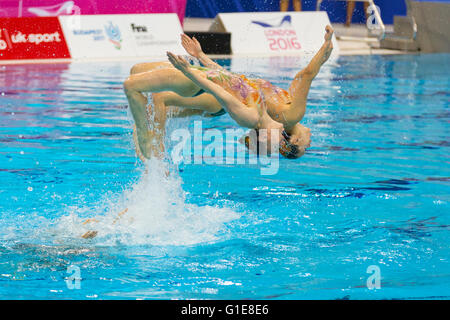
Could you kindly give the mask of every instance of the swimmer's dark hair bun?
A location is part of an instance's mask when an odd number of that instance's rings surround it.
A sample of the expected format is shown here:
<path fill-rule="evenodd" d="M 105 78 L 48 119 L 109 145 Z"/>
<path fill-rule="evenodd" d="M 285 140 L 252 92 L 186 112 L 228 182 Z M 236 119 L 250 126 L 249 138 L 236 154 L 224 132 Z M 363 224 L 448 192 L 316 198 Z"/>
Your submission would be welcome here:
<path fill-rule="evenodd" d="M 296 159 L 303 155 L 303 154 L 298 146 L 290 144 L 289 144 L 286 139 L 285 142 L 280 145 L 279 151 L 281 155 L 288 159 Z"/>

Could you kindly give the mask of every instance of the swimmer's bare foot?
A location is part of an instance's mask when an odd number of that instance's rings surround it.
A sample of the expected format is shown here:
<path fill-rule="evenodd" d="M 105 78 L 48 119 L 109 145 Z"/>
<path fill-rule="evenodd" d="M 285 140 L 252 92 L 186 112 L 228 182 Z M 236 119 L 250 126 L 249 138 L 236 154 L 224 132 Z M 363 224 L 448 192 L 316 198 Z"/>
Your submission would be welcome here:
<path fill-rule="evenodd" d="M 332 37 L 334 33 L 334 32 L 333 28 L 329 25 L 327 25 L 325 29 L 326 32 L 324 37 L 325 41 L 324 46 L 323 44 L 324 51 L 325 49 L 323 56 L 322 55 L 320 62 L 322 66 L 329 58 L 333 50 L 333 46 Z"/>
<path fill-rule="evenodd" d="M 325 29 L 326 33 L 324 37 L 325 39 L 325 41 L 331 41 L 334 31 L 332 27 L 329 25 L 327 25 Z"/>

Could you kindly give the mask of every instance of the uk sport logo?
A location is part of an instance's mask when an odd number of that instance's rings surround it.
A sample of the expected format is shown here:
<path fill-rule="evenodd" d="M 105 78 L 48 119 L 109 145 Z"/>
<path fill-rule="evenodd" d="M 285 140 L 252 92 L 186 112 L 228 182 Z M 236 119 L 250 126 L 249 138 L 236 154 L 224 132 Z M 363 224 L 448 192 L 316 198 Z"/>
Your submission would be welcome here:
<path fill-rule="evenodd" d="M 24 33 L 20 32 L 22 31 L 18 31 L 12 35 L 11 36 L 11 40 L 14 44 L 19 43 L 29 43 L 33 44 L 38 45 L 42 43 L 61 42 L 61 40 L 60 33 L 57 31 L 53 33 L 29 33 L 31 34 Z"/>
<path fill-rule="evenodd" d="M 70 54 L 58 17 L 24 17 L 20 18 L 0 18 L 0 60 L 37 59 L 47 59 L 70 58 Z"/>

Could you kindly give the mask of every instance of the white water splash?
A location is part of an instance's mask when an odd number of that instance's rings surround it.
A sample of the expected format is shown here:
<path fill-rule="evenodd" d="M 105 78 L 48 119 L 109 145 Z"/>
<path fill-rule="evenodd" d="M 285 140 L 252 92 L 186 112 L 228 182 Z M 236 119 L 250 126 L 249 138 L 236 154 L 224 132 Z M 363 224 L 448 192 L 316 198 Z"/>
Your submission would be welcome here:
<path fill-rule="evenodd" d="M 192 245 L 201 243 L 218 241 L 226 236 L 227 232 L 226 223 L 239 218 L 241 216 L 230 209 L 207 206 L 200 206 L 185 203 L 185 193 L 181 186 L 181 179 L 176 171 L 172 171 L 168 174 L 170 168 L 168 164 L 156 159 L 148 160 L 148 171 L 130 189 L 125 191 L 118 203 L 105 205 L 109 208 L 106 215 L 91 217 L 98 221 L 82 225 L 83 220 L 76 211 L 83 212 L 83 209 L 74 208 L 70 214 L 61 218 L 57 225 L 58 232 L 64 232 L 65 236 L 80 238 L 86 231 L 98 231 L 97 236 L 93 239 L 84 241 L 93 241 L 100 245 L 114 245 L 118 243 L 128 245 Z M 118 213 L 128 207 L 127 212 L 118 219 Z M 98 212 L 102 211 L 99 205 Z"/>

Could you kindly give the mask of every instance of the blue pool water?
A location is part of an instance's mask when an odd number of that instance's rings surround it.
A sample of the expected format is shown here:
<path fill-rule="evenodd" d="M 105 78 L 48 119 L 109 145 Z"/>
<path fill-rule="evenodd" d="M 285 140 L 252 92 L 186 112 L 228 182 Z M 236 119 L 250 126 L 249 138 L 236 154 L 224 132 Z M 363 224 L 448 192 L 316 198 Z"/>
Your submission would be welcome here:
<path fill-rule="evenodd" d="M 366 299 L 441 299 L 450 297 L 449 232 L 450 171 L 449 160 L 449 94 L 450 55 L 371 56 L 342 57 L 327 64 L 313 84 L 304 124 L 312 129 L 312 146 L 304 157 L 298 160 L 280 159 L 278 174 L 261 176 L 259 165 L 183 164 L 178 167 L 153 161 L 147 174 L 135 155 L 131 135 L 131 122 L 121 85 L 133 62 L 113 62 L 0 66 L 0 299 Z M 287 89 L 291 77 L 308 62 L 306 58 L 236 59 L 220 61 L 233 70 L 270 79 L 275 84 Z M 204 128 L 226 129 L 236 127 L 229 115 L 203 120 Z M 79 237 L 91 227 L 82 224 L 83 219 L 97 217 L 98 238 L 85 240 Z M 370 266 L 379 268 L 382 288 L 369 290 L 366 285 Z M 167 125 L 169 134 L 176 128 L 192 128 L 196 118 L 171 119 Z M 78 267 L 81 279 L 79 289 L 66 282 Z M 117 213 L 126 207 L 130 212 L 114 224 Z"/>

